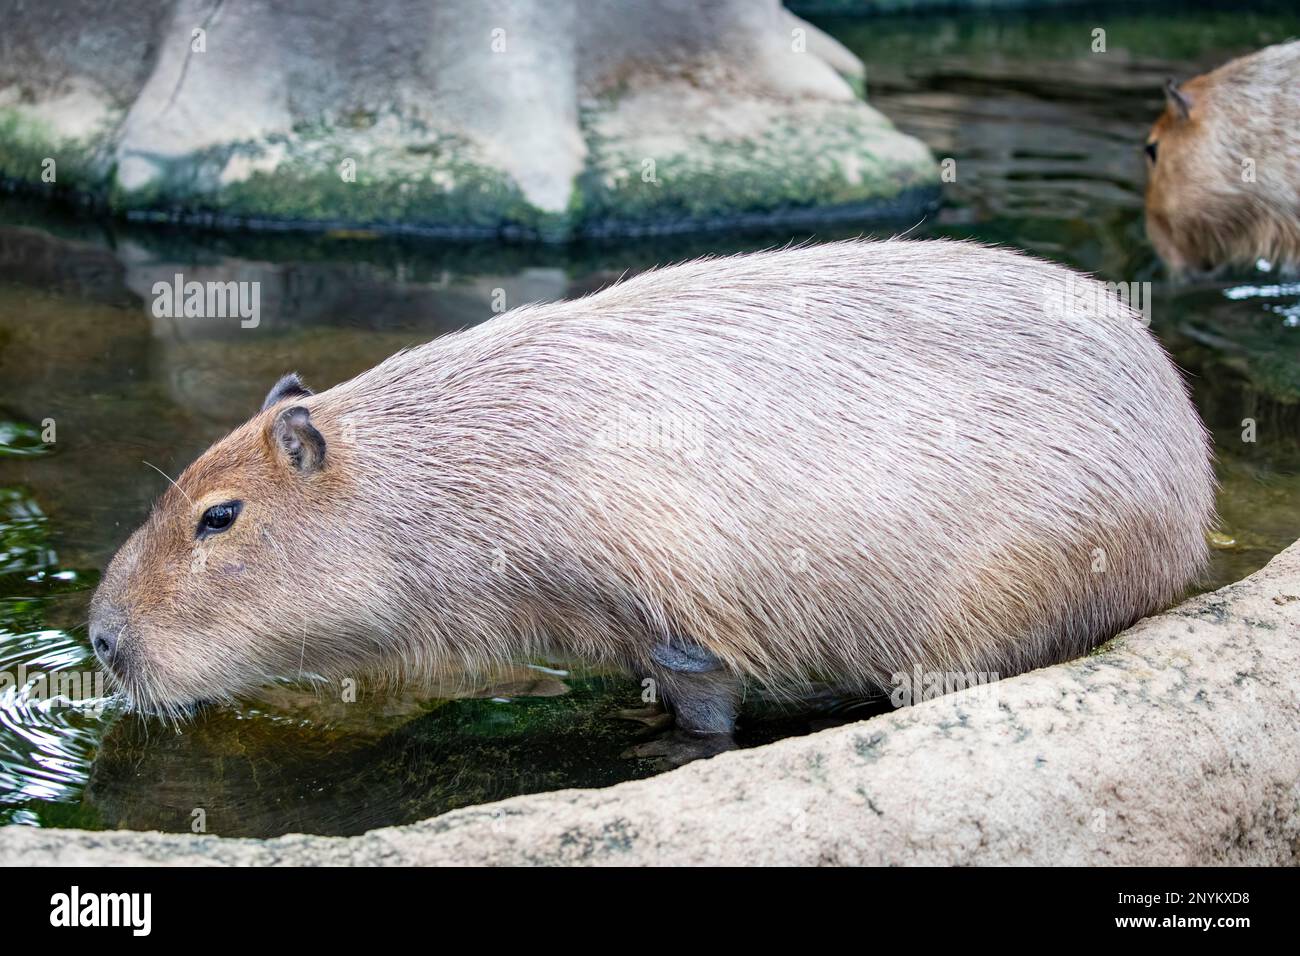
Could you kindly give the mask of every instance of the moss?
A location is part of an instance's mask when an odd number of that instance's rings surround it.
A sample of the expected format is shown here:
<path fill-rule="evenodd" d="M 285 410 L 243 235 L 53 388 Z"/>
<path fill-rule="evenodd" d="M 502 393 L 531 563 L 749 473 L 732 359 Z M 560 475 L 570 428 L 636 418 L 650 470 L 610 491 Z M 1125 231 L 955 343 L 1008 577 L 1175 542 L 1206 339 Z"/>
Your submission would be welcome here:
<path fill-rule="evenodd" d="M 1124 641 L 1119 635 L 1096 646 L 1085 655 L 1086 658 L 1094 658 L 1109 655 L 1122 649 L 1124 645 Z"/>
<path fill-rule="evenodd" d="M 925 148 L 855 104 L 838 104 L 819 113 L 817 125 L 807 126 L 796 112 L 776 119 L 753 137 L 727 140 L 700 135 L 684 140 L 680 148 L 666 155 L 657 151 L 652 168 L 636 142 L 616 142 L 601 136 L 601 111 L 617 109 L 616 102 L 607 102 L 583 113 L 583 125 L 589 147 L 589 162 L 578 182 L 583 205 L 575 217 L 580 231 L 592 235 L 664 231 L 796 219 L 801 211 L 820 218 L 833 218 L 837 209 L 866 217 L 886 210 L 894 201 L 919 191 L 938 191 L 937 169 Z"/>
<path fill-rule="evenodd" d="M 111 198 L 114 209 L 145 216 L 162 213 L 259 223 L 271 221 L 404 228 L 461 234 L 495 235 L 512 231 L 542 237 L 567 231 L 567 219 L 535 209 L 505 174 L 478 160 L 468 144 L 448 135 L 370 134 L 377 121 L 360 122 L 354 116 L 345 127 L 316 126 L 299 128 L 292 134 L 213 148 L 162 167 L 160 175 L 145 188 L 131 192 L 115 189 Z M 223 183 L 223 171 L 244 163 L 252 172 L 245 178 Z M 355 179 L 346 181 L 341 170 L 348 159 L 355 163 Z"/>

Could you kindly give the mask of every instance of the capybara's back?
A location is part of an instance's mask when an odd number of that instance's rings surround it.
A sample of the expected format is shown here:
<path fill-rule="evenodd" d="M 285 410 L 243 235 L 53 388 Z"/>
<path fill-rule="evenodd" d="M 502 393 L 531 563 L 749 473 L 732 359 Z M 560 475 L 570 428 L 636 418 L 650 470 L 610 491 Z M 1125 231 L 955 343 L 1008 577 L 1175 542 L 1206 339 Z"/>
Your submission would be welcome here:
<path fill-rule="evenodd" d="M 1209 272 L 1223 266 L 1253 266 L 1260 258 L 1288 273 L 1300 267 L 1300 41 L 1291 41 L 1236 59 L 1213 71 L 1178 85 L 1168 85 L 1166 109 L 1148 136 L 1147 232 L 1158 252 L 1174 273 Z"/>
<path fill-rule="evenodd" d="M 120 623 L 136 650 L 113 660 L 154 701 L 228 692 L 269 672 L 349 673 L 370 661 L 419 669 L 452 659 L 471 664 L 554 649 L 653 676 L 687 730 L 726 735 L 746 677 L 794 694 L 816 679 L 864 689 L 887 688 L 897 672 L 1012 674 L 1072 657 L 1178 597 L 1204 564 L 1214 488 L 1206 435 L 1171 362 L 1137 317 L 1090 279 L 1016 253 L 964 243 L 892 241 L 839 243 L 696 262 L 646 273 L 580 300 L 527 307 L 405 353 L 317 396 L 281 382 L 261 413 L 195 462 L 110 567 L 96 600 L 97 621 Z M 235 497 L 203 542 L 211 575 L 171 574 L 172 557 L 187 566 L 192 506 Z M 186 652 L 198 635 L 211 651 L 201 671 Z"/>
<path fill-rule="evenodd" d="M 1177 597 L 1204 565 L 1214 486 L 1207 436 L 1171 361 L 1137 316 L 1068 270 L 1011 252 L 952 242 L 850 242 L 688 264 L 647 274 L 575 303 L 539 307 L 516 316 L 521 336 L 533 325 L 535 382 L 514 425 L 544 466 L 532 483 L 560 476 L 574 497 L 561 541 L 536 541 L 539 576 L 562 554 L 565 579 L 582 580 L 607 606 L 631 610 L 667 633 L 689 636 L 736 671 L 779 683 L 813 675 L 885 687 L 893 674 L 914 669 L 1010 674 L 1072 657 Z"/>

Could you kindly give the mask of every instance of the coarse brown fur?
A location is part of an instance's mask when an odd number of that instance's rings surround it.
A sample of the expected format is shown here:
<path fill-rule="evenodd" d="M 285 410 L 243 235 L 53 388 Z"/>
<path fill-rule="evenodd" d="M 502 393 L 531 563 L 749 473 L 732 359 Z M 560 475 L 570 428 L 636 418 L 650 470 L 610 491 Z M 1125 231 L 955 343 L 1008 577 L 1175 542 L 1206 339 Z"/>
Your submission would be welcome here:
<path fill-rule="evenodd" d="M 1148 137 L 1146 208 L 1147 232 L 1159 255 L 1176 275 L 1255 265 L 1261 258 L 1285 272 L 1300 270 L 1300 41 L 1293 41 L 1238 58 L 1211 72 L 1167 88 L 1167 105 Z"/>
<path fill-rule="evenodd" d="M 524 307 L 404 353 L 320 394 L 278 398 L 190 465 L 112 562 L 95 597 L 92 628 L 118 637 L 111 665 L 134 700 L 162 710 L 235 694 L 273 676 L 313 672 L 339 677 L 386 667 L 413 676 L 450 664 L 474 669 L 551 650 L 653 676 L 679 710 L 697 696 L 696 729 L 728 730 L 742 678 L 795 695 L 818 678 L 865 690 L 884 688 L 899 671 L 1011 674 L 1073 657 L 1178 597 L 1204 565 L 1214 489 L 1206 434 L 1170 359 L 1127 307 L 1105 315 L 1051 305 L 1066 282 L 1097 292 L 1102 285 L 1027 256 L 965 242 L 844 242 L 689 263 L 640 275 L 580 300 Z M 721 665 L 703 676 L 667 670 L 652 651 L 676 639 Z M 208 506 L 242 500 L 243 511 L 228 531 L 196 541 L 196 526 Z M 292 459 L 294 427 L 319 430 L 324 458 L 312 468 Z"/>

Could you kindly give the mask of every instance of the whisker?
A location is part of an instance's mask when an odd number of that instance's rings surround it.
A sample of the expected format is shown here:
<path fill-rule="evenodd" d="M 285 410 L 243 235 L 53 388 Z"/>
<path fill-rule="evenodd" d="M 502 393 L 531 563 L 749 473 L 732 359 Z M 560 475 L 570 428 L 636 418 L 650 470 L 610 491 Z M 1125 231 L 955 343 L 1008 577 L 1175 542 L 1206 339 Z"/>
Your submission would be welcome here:
<path fill-rule="evenodd" d="M 186 499 L 192 505 L 194 504 L 193 500 L 183 491 L 177 482 L 156 466 L 142 459 L 142 463 L 156 471 L 170 482 Z"/>

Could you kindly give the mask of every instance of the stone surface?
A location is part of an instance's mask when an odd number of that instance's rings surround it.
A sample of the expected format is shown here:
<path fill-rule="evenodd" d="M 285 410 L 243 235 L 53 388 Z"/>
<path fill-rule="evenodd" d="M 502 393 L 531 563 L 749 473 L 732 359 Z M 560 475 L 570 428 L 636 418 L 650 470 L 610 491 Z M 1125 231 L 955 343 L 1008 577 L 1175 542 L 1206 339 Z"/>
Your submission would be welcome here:
<path fill-rule="evenodd" d="M 603 789 L 533 795 L 452 812 L 408 827 L 389 828 L 346 839 L 294 835 L 263 841 L 127 832 L 97 833 L 8 827 L 0 831 L 0 864 L 844 864 L 1295 864 L 1300 854 L 1300 553 L 1299 542 L 1251 577 L 1145 620 L 1086 658 L 939 698 L 864 722 L 702 761 L 654 778 Z"/>
<path fill-rule="evenodd" d="M 770 0 L 585 0 L 389 0 L 361 5 L 305 0 L 228 4 L 215 0 L 130 0 L 107 17 L 89 0 L 52 4 L 0 1 L 0 177 L 77 191 L 131 214 L 223 225 L 364 225 L 450 236 L 511 236 L 550 239 L 797 221 L 814 215 L 870 218 L 917 215 L 937 197 L 938 170 L 928 150 L 857 98 L 864 66 L 839 43 Z"/>

